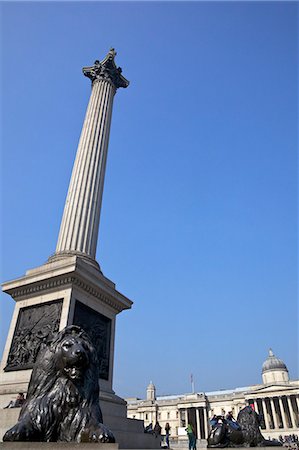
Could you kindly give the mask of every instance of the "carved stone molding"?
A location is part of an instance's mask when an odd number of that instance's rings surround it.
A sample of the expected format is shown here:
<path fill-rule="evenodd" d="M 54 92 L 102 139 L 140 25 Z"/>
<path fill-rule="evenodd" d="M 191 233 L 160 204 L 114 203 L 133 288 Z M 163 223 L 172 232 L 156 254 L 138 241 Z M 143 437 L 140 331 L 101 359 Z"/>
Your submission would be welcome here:
<path fill-rule="evenodd" d="M 112 296 L 106 295 L 100 290 L 86 282 L 82 279 L 76 276 L 66 276 L 59 278 L 54 278 L 41 283 L 37 283 L 24 287 L 18 288 L 13 290 L 10 294 L 14 299 L 18 300 L 22 297 L 34 294 L 64 286 L 70 285 L 74 285 L 78 287 L 89 294 L 101 300 L 105 304 L 110 306 L 117 311 L 120 312 L 124 309 Z"/>
<path fill-rule="evenodd" d="M 93 66 L 83 67 L 83 74 L 92 80 L 92 82 L 99 80 L 106 80 L 111 82 L 116 89 L 120 87 L 126 88 L 129 84 L 129 81 L 121 75 L 122 69 L 116 66 L 114 59 L 116 55 L 115 49 L 111 48 L 107 55 L 102 61 L 96 60 Z"/>

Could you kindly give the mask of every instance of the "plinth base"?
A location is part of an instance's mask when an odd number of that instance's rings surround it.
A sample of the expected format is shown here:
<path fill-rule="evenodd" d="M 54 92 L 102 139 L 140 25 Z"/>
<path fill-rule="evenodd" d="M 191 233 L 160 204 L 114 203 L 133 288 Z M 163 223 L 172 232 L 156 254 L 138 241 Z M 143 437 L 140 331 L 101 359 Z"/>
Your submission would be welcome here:
<path fill-rule="evenodd" d="M 143 421 L 134 419 L 128 419 L 125 417 L 104 415 L 104 424 L 112 431 L 117 443 L 117 447 L 108 447 L 116 444 L 96 444 L 86 443 L 78 445 L 74 443 L 42 443 L 20 442 L 10 443 L 8 442 L 0 443 L 0 449 L 32 449 L 30 448 L 41 450 L 43 449 L 54 448 L 58 450 L 62 449 L 75 448 L 78 450 L 84 449 L 103 448 L 98 446 L 103 445 L 106 450 L 119 449 L 160 449 L 160 439 L 156 438 L 153 435 L 144 433 L 144 426 Z M 0 438 L 1 442 L 5 432 L 17 423 L 20 411 L 20 408 L 10 408 L 6 409 L 0 409 Z M 46 447 L 49 445 L 55 445 L 58 447 Z M 17 445 L 14 447 L 9 447 L 9 445 Z M 71 447 L 66 447 L 67 445 L 71 445 Z"/>
<path fill-rule="evenodd" d="M 2 442 L 0 445 L 0 449 L 6 450 L 29 450 L 33 449 L 40 450 L 74 450 L 72 449 L 81 450 L 119 450 L 119 444 L 89 443 L 64 443 L 52 442 L 48 443 L 44 442 Z"/>

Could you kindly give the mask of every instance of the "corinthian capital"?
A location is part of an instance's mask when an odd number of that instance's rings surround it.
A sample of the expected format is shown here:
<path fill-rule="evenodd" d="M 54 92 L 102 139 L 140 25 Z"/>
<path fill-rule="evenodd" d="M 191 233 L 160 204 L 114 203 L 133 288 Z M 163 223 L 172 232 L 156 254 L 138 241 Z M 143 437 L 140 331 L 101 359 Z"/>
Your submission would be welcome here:
<path fill-rule="evenodd" d="M 116 51 L 112 48 L 111 48 L 106 57 L 101 61 L 96 60 L 93 66 L 83 68 L 83 74 L 92 80 L 93 83 L 96 80 L 109 80 L 112 82 L 116 89 L 120 87 L 126 88 L 129 84 L 129 81 L 121 75 L 122 69 L 116 66 L 114 59 L 116 55 Z"/>

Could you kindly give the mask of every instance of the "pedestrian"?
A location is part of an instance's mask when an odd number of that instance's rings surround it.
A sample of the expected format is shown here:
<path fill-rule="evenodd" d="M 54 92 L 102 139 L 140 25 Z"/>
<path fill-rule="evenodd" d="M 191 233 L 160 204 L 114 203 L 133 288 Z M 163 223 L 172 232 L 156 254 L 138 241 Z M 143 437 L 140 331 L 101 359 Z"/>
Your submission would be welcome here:
<path fill-rule="evenodd" d="M 187 434 L 189 442 L 189 450 L 196 450 L 196 437 L 193 426 L 192 424 L 188 423 L 188 425 L 186 429 Z"/>
<path fill-rule="evenodd" d="M 167 422 L 165 426 L 166 440 L 166 444 L 168 449 L 169 447 L 169 440 L 170 432 L 171 428 L 169 423 Z"/>
<path fill-rule="evenodd" d="M 160 436 L 161 435 L 161 431 L 162 429 L 158 421 L 157 421 L 154 427 L 154 433 L 156 437 Z"/>

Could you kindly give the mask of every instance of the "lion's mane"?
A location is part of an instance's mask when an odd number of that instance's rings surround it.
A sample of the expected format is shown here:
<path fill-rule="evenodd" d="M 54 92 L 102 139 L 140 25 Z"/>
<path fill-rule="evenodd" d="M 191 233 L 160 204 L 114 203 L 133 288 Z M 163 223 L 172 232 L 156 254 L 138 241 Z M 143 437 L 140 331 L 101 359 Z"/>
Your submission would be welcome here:
<path fill-rule="evenodd" d="M 260 428 L 260 421 L 261 423 L 260 417 L 250 406 L 246 406 L 240 411 L 237 418 L 237 422 L 240 424 L 244 438 L 245 443 L 249 446 L 257 446 L 262 445 L 265 441 L 261 433 Z"/>
<path fill-rule="evenodd" d="M 46 347 L 40 351 L 32 373 L 26 401 L 21 410 L 18 423 L 4 435 L 3 440 L 36 441 L 74 441 L 81 442 L 83 434 L 87 434 L 89 440 L 114 442 L 113 434 L 102 425 L 102 415 L 99 403 L 99 367 L 96 352 L 88 336 L 80 327 L 72 325 L 60 331 Z"/>

